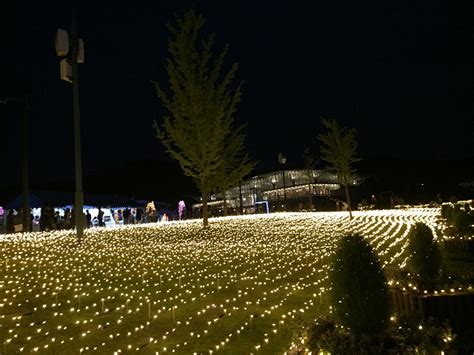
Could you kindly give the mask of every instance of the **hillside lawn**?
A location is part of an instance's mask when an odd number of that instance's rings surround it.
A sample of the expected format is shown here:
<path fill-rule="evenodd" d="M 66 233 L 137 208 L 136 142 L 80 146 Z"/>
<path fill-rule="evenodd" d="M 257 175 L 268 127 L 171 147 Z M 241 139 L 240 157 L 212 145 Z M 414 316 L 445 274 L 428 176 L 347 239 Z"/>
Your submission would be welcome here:
<path fill-rule="evenodd" d="M 91 229 L 86 231 L 84 242 L 78 245 L 72 231 L 6 235 L 0 236 L 0 353 L 77 354 L 90 351 L 107 354 L 140 350 L 145 353 L 225 353 L 229 354 L 282 353 L 290 349 L 293 326 L 330 312 L 327 294 L 330 283 L 328 279 L 330 260 L 339 237 L 346 233 L 361 233 L 370 241 L 384 267 L 397 268 L 406 264 L 406 237 L 411 224 L 420 221 L 427 223 L 439 238 L 441 232 L 436 223 L 439 209 L 417 209 L 419 210 L 355 212 L 352 222 L 346 213 L 289 213 L 210 219 L 210 229 L 203 230 L 199 220 L 130 226 L 114 229 Z"/>

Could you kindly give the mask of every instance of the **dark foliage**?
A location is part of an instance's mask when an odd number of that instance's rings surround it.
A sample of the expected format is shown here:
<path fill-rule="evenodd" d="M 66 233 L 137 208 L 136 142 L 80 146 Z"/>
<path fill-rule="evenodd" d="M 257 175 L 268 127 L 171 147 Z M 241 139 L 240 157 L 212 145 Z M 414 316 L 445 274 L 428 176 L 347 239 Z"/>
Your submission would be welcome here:
<path fill-rule="evenodd" d="M 332 265 L 332 271 L 330 277 L 333 284 L 331 294 L 331 301 L 335 311 L 336 320 L 345 327 L 349 327 L 354 334 L 376 334 L 384 331 L 386 327 L 389 313 L 386 280 L 377 258 L 369 244 L 360 235 L 349 235 L 340 239 Z"/>
<path fill-rule="evenodd" d="M 328 318 L 319 317 L 309 328 L 308 331 L 308 348 L 317 352 L 321 349 L 333 349 L 334 347 L 333 341 L 334 335 L 336 331 L 336 327 L 334 321 Z"/>
<path fill-rule="evenodd" d="M 446 212 L 446 219 L 447 223 L 451 223 L 452 222 L 453 212 L 453 207 L 450 205 L 448 205 Z"/>
<path fill-rule="evenodd" d="M 471 222 L 471 217 L 467 212 L 462 210 L 458 210 L 455 215 L 453 219 L 453 225 L 455 228 L 457 232 L 464 232 L 468 230 L 472 221 Z"/>
<path fill-rule="evenodd" d="M 424 352 L 429 354 L 449 350 L 452 340 L 456 338 L 451 334 L 451 330 L 449 326 L 430 319 L 424 322 L 414 318 L 408 319 L 403 319 L 398 322 L 391 324 L 390 328 L 382 334 L 376 335 L 365 335 L 357 336 L 346 330 L 336 325 L 334 321 L 328 318 L 318 318 L 309 328 L 307 332 L 308 336 L 307 346 L 314 354 L 323 351 L 335 354 L 416 354 Z"/>
<path fill-rule="evenodd" d="M 441 256 L 438 244 L 434 240 L 431 229 L 423 223 L 416 223 L 408 235 L 409 240 L 408 251 L 411 256 L 409 260 L 408 266 L 411 271 L 418 275 L 421 281 L 427 284 L 434 282 L 439 277 L 441 269 Z"/>
<path fill-rule="evenodd" d="M 458 350 L 458 354 L 474 354 L 474 328 L 470 328 L 464 330 L 458 335 L 454 338 L 454 342 L 453 347 L 457 352 Z"/>
<path fill-rule="evenodd" d="M 447 212 L 450 207 L 449 205 L 445 204 L 444 203 L 441 207 L 441 217 L 444 219 L 448 218 L 447 217 Z"/>
<path fill-rule="evenodd" d="M 459 213 L 461 209 L 459 204 L 455 204 L 453 208 L 452 215 L 453 222 L 455 217 L 456 217 L 457 213 Z"/>

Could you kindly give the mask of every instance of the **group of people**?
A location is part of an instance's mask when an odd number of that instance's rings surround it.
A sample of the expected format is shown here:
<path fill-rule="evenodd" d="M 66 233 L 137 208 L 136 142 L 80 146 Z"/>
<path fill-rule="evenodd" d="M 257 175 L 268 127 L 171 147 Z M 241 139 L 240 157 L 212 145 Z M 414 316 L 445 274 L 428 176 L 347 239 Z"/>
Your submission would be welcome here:
<path fill-rule="evenodd" d="M 100 207 L 96 210 L 91 210 L 87 209 L 84 214 L 84 222 L 86 228 L 97 227 L 103 227 L 112 225 L 127 224 L 151 223 L 169 221 L 171 217 L 166 213 L 159 213 L 156 209 L 153 202 L 144 209 L 140 208 L 104 209 Z M 33 210 L 30 211 L 27 221 L 27 232 L 38 231 L 47 231 L 69 229 L 74 229 L 76 226 L 76 216 L 74 208 L 56 209 L 45 203 L 41 208 L 41 214 L 33 216 Z M 23 213 L 22 209 L 17 209 L 3 210 L 0 221 L 3 231 L 8 233 L 23 232 Z"/>
<path fill-rule="evenodd" d="M 29 232 L 36 230 L 45 231 L 65 229 L 71 229 L 75 228 L 75 214 L 73 209 L 66 208 L 62 217 L 59 212 L 47 205 L 42 206 L 42 212 L 40 216 L 34 216 L 31 210 L 26 221 L 27 227 L 26 231 Z M 9 233 L 19 232 L 23 231 L 24 216 L 23 209 L 10 209 L 5 212 L 5 220 L 6 232 Z"/>
<path fill-rule="evenodd" d="M 17 210 L 11 209 L 9 210 L 5 210 L 4 215 L 6 230 L 7 233 L 12 233 L 20 231 L 24 230 L 23 229 L 22 222 L 23 224 L 23 213 L 22 209 Z M 30 232 L 32 229 L 31 223 L 32 219 L 32 216 L 30 215 L 29 223 L 28 223 L 30 227 Z"/>
<path fill-rule="evenodd" d="M 165 212 L 161 215 L 154 210 L 145 209 L 145 211 L 141 208 L 127 208 L 123 209 L 115 209 L 117 210 L 110 209 L 111 218 L 115 224 L 134 224 L 155 222 L 164 221 L 168 221 L 169 219 L 168 215 Z M 102 227 L 106 225 L 105 216 L 104 212 L 100 206 L 98 210 L 97 216 L 93 218 L 89 211 L 90 210 L 86 210 L 86 223 L 87 227 L 97 226 Z"/>
<path fill-rule="evenodd" d="M 40 231 L 58 230 L 65 229 L 75 229 L 75 213 L 74 209 L 66 208 L 62 217 L 58 210 L 54 210 L 50 205 L 44 205 L 41 210 L 41 215 L 39 218 L 39 223 Z"/>

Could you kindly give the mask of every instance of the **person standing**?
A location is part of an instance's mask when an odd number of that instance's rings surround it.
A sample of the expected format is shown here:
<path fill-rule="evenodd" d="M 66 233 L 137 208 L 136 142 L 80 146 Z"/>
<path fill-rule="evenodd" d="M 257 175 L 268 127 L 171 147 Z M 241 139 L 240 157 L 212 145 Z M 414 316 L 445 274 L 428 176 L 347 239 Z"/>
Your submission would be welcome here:
<path fill-rule="evenodd" d="M 66 229 L 68 229 L 70 225 L 70 223 L 71 213 L 69 208 L 66 208 L 64 214 L 63 228 Z"/>
<path fill-rule="evenodd" d="M 53 228 L 56 229 L 61 229 L 61 218 L 60 214 L 58 210 L 56 210 L 53 217 Z"/>
<path fill-rule="evenodd" d="M 7 215 L 7 219 L 6 224 L 7 233 L 14 233 L 14 223 L 13 214 L 14 210 L 12 209 L 10 209 Z"/>
<path fill-rule="evenodd" d="M 75 227 L 75 210 L 73 207 L 71 210 L 70 224 L 69 227 L 71 229 L 75 229 L 76 225 Z"/>
<path fill-rule="evenodd" d="M 136 223 L 140 223 L 142 222 L 142 218 L 143 212 L 141 208 L 137 208 L 136 213 Z"/>
<path fill-rule="evenodd" d="M 29 232 L 33 232 L 33 223 L 34 217 L 31 209 L 30 208 L 29 223 Z"/>
<path fill-rule="evenodd" d="M 39 221 L 40 229 L 42 232 L 46 230 L 46 220 L 47 216 L 46 209 L 46 205 L 43 204 L 41 208 L 41 213 Z"/>
<path fill-rule="evenodd" d="M 92 218 L 90 213 L 89 210 L 86 210 L 86 216 L 87 228 L 90 228 L 91 226 L 91 222 Z"/>
<path fill-rule="evenodd" d="M 130 211 L 127 206 L 123 211 L 123 224 L 128 224 L 129 222 L 130 215 Z"/>
<path fill-rule="evenodd" d="M 103 219 L 104 213 L 101 209 L 101 207 L 99 207 L 98 212 L 98 217 L 97 215 L 98 222 L 98 226 L 102 227 L 104 225 L 103 223 Z"/>

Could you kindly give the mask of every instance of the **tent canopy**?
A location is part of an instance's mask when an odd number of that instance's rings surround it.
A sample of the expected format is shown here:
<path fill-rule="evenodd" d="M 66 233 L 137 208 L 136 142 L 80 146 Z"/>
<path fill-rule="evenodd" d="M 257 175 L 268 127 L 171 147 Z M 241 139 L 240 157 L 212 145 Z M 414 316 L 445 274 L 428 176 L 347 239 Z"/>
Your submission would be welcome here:
<path fill-rule="evenodd" d="M 44 205 L 48 205 L 54 207 L 61 207 L 73 205 L 75 199 L 74 193 L 67 192 L 47 191 L 33 191 L 29 193 L 29 200 L 30 208 L 39 208 Z M 150 200 L 135 200 L 134 198 L 112 195 L 97 195 L 85 194 L 84 199 L 84 205 L 91 206 L 98 206 L 105 207 L 109 206 L 114 207 L 145 207 Z M 22 208 L 23 198 L 21 194 L 4 206 L 7 209 L 17 209 Z M 155 205 L 158 209 L 165 209 L 169 208 L 169 204 L 157 201 L 154 201 Z"/>

